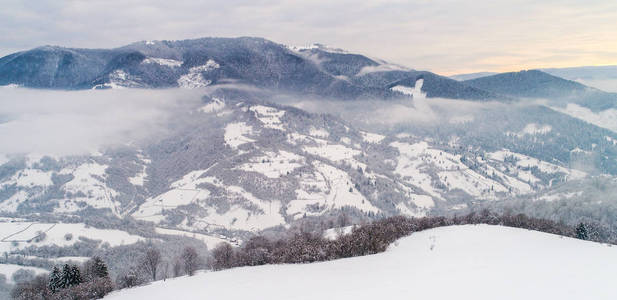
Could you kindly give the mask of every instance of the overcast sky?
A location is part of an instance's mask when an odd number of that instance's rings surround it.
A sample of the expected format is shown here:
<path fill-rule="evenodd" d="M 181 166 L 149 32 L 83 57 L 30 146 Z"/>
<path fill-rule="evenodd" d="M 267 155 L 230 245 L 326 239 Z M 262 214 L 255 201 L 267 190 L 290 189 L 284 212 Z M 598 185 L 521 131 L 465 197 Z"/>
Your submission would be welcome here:
<path fill-rule="evenodd" d="M 533 68 L 617 64 L 617 0 L 593 1 L 514 0 L 434 1 L 424 0 L 402 1 L 370 0 L 321 1 L 225 0 L 201 1 L 177 0 L 141 0 L 2 0 L 0 12 L 0 55 L 48 44 L 75 47 L 114 47 L 142 40 L 165 39 L 171 40 L 212 36 L 261 36 L 280 43 L 295 45 L 306 45 L 317 42 L 383 59 L 417 69 L 430 70 L 447 75 L 458 73 L 480 71 L 506 71 Z"/>

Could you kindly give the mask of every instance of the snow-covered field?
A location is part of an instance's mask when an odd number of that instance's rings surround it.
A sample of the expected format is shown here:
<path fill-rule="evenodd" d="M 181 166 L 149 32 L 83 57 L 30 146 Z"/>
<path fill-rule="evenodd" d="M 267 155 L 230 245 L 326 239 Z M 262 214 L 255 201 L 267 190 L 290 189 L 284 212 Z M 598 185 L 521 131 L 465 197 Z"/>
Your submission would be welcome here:
<path fill-rule="evenodd" d="M 99 240 L 112 246 L 132 244 L 145 238 L 130 234 L 124 231 L 111 229 L 100 229 L 89 227 L 81 223 L 67 224 L 69 223 L 42 223 L 18 221 L 12 222 L 6 221 L 0 223 L 0 253 L 7 252 L 32 246 L 47 246 L 51 245 L 64 246 L 69 246 L 79 241 L 79 237 L 83 237 L 94 240 Z"/>
<path fill-rule="evenodd" d="M 242 144 L 254 142 L 255 140 L 246 137 L 247 134 L 251 134 L 253 131 L 252 127 L 243 122 L 233 123 L 228 124 L 225 128 L 225 133 L 224 138 L 226 143 L 230 146 L 235 149 Z"/>
<path fill-rule="evenodd" d="M 202 73 L 211 71 L 220 67 L 219 64 L 212 60 L 208 60 L 205 65 L 196 66 L 189 69 L 189 73 L 182 76 L 178 79 L 177 83 L 179 87 L 184 88 L 198 88 L 205 87 L 211 84 L 211 80 L 208 80 L 204 78 Z"/>
<path fill-rule="evenodd" d="M 44 273 L 48 273 L 48 271 L 44 269 L 35 267 L 24 266 L 13 264 L 0 264 L 0 274 L 4 275 L 6 277 L 7 283 L 13 284 L 14 282 L 12 278 L 13 274 L 18 271 L 18 270 L 23 269 L 34 272 L 35 275 L 44 274 Z"/>
<path fill-rule="evenodd" d="M 148 57 L 141 62 L 141 64 L 156 64 L 171 67 L 169 68 L 173 68 L 180 67 L 181 66 L 183 62 L 181 61 L 171 59 Z"/>
<path fill-rule="evenodd" d="M 257 118 L 263 125 L 265 127 L 284 131 L 283 122 L 282 124 L 281 119 L 285 113 L 285 111 L 281 111 L 272 107 L 260 105 L 250 106 L 250 110 L 254 112 Z"/>
<path fill-rule="evenodd" d="M 614 272 L 617 268 L 617 247 L 579 240 L 538 232 L 498 226 L 480 225 L 465 225 L 439 228 L 416 233 L 398 241 L 385 253 L 320 263 L 291 265 L 274 265 L 239 268 L 220 272 L 200 273 L 196 276 L 156 282 L 146 286 L 115 292 L 109 295 L 108 299 L 245 299 L 475 299 L 614 299 L 617 294 Z"/>
<path fill-rule="evenodd" d="M 54 209 L 57 212 L 70 212 L 78 210 L 85 204 L 102 209 L 109 208 L 112 212 L 117 213 L 117 203 L 112 199 L 119 194 L 107 185 L 105 181 L 107 177 L 106 170 L 108 166 L 91 161 L 86 163 L 68 166 L 56 173 L 62 175 L 70 175 L 74 178 L 63 185 L 62 190 L 67 193 L 70 193 L 77 196 L 67 199 L 58 199 L 58 207 Z M 12 176 L 0 182 L 0 189 L 14 185 L 18 187 L 31 189 L 31 191 L 20 190 L 8 199 L 0 203 L 0 211 L 11 212 L 16 212 L 19 205 L 30 198 L 35 196 L 38 188 L 45 188 L 53 185 L 52 178 L 55 172 L 39 170 L 31 166 L 17 172 Z M 33 164 L 39 162 L 41 158 L 29 158 L 28 163 Z"/>
<path fill-rule="evenodd" d="M 155 229 L 157 233 L 161 234 L 182 236 L 194 238 L 202 241 L 210 249 L 214 248 L 221 243 L 229 243 L 233 245 L 237 245 L 231 241 L 217 237 L 212 236 L 203 234 L 179 230 L 169 229 L 157 227 Z"/>
<path fill-rule="evenodd" d="M 277 153 L 271 152 L 267 152 L 262 156 L 253 157 L 249 162 L 238 167 L 238 169 L 251 172 L 258 172 L 270 178 L 278 178 L 287 174 L 295 169 L 304 165 L 305 161 L 304 157 L 297 155 L 293 153 L 281 150 Z"/>

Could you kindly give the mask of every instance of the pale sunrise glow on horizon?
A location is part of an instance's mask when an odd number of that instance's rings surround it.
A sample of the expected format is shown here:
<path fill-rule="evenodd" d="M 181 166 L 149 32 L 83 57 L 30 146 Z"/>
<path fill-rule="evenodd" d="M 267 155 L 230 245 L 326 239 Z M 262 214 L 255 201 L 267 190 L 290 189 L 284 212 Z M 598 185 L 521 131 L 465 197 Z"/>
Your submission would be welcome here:
<path fill-rule="evenodd" d="M 319 43 L 382 59 L 414 69 L 433 71 L 444 75 L 485 71 L 499 72 L 538 68 L 617 65 L 617 1 L 605 1 L 446 1 L 325 1 L 172 1 L 29 1 L 5 0 L 0 15 L 0 56 L 44 45 L 95 48 L 117 47 L 141 40 L 173 40 L 214 36 L 221 37 L 258 36 L 288 45 L 303 45 Z"/>

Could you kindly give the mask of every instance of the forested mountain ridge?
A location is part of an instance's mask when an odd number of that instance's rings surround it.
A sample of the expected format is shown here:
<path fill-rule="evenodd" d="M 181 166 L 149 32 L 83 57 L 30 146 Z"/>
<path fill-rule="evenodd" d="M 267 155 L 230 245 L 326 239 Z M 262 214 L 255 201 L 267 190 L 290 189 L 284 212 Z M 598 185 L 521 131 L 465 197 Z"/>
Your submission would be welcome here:
<path fill-rule="evenodd" d="M 419 72 L 366 57 L 319 45 L 308 47 L 289 47 L 260 38 L 244 37 L 240 38 L 206 38 L 177 41 L 152 41 L 140 42 L 114 49 L 80 49 L 46 46 L 13 54 L 0 58 L 0 85 L 14 84 L 26 87 L 61 89 L 82 89 L 120 87 L 159 88 L 182 87 L 192 88 L 233 82 L 253 85 L 262 88 L 299 92 L 343 99 L 370 98 L 390 98 L 393 94 L 388 85 L 398 80 L 411 79 L 413 83 L 421 76 L 425 78 L 428 97 L 456 97 L 462 99 L 487 99 L 496 95 L 474 89 L 450 79 L 428 72 Z"/>

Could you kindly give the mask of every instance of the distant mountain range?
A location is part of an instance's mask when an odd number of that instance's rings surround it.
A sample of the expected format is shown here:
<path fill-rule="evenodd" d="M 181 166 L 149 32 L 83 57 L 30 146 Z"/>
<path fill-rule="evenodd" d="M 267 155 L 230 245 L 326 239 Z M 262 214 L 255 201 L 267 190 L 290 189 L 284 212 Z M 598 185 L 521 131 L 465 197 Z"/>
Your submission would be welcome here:
<path fill-rule="evenodd" d="M 578 81 L 593 80 L 617 80 L 617 66 L 611 65 L 607 66 L 586 66 L 576 67 L 554 68 L 540 68 L 539 70 L 555 76 L 570 80 Z M 479 78 L 498 74 L 498 72 L 476 72 L 474 73 L 468 73 L 452 75 L 448 77 L 456 80 L 461 81 Z"/>
<path fill-rule="evenodd" d="M 577 82 L 565 79 L 537 70 L 504 73 L 477 78 L 463 81 L 463 83 L 476 88 L 493 92 L 493 93 L 515 97 L 538 98 L 554 100 L 557 104 L 576 103 L 596 111 L 604 110 L 610 108 L 617 107 L 617 94 L 605 92 L 597 89 L 591 88 Z"/>
<path fill-rule="evenodd" d="M 617 93 L 617 66 L 587 66 L 585 67 L 559 68 L 545 69 L 540 69 L 543 71 L 553 75 L 567 79 L 576 81 L 608 92 Z"/>
<path fill-rule="evenodd" d="M 473 73 L 459 74 L 450 76 L 450 78 L 451 78 L 458 81 L 462 81 L 474 79 L 489 76 L 499 74 L 496 72 L 477 72 Z"/>
<path fill-rule="evenodd" d="M 0 58 L 0 85 L 13 84 L 26 87 L 60 89 L 82 89 L 123 87 L 136 88 L 168 88 L 175 87 L 196 88 L 224 84 L 243 84 L 265 89 L 346 100 L 359 99 L 390 99 L 402 96 L 393 87 L 398 85 L 413 88 L 417 79 L 423 79 L 422 91 L 430 98 L 510 101 L 514 97 L 548 98 L 565 103 L 574 102 L 596 111 L 614 107 L 617 102 L 616 95 L 589 88 L 581 84 L 536 70 L 496 74 L 486 72 L 458 75 L 449 78 L 425 71 L 417 71 L 378 60 L 317 44 L 307 47 L 292 47 L 279 44 L 261 38 L 243 37 L 239 38 L 206 38 L 177 41 L 149 41 L 139 42 L 115 49 L 80 49 L 46 46 L 16 53 Z M 614 67 L 597 68 L 546 69 L 546 71 L 572 78 L 592 78 L 594 74 L 612 74 Z"/>
<path fill-rule="evenodd" d="M 306 218 L 329 220 L 341 215 L 361 220 L 399 214 L 415 216 L 455 211 L 485 201 L 555 197 L 577 197 L 579 191 L 559 188 L 573 181 L 583 181 L 594 175 L 617 176 L 617 126 L 613 123 L 617 96 L 537 70 L 479 76 L 459 81 L 426 71 L 419 71 L 321 45 L 290 47 L 259 38 L 208 38 L 178 41 L 144 41 L 113 49 L 76 49 L 46 46 L 0 58 L 0 84 L 42 89 L 179 88 L 205 88 L 201 104 L 173 114 L 173 118 L 184 122 L 159 139 L 146 144 L 130 144 L 87 155 L 64 157 L 13 155 L 0 162 L 0 215 L 16 217 L 31 215 L 59 218 L 64 214 L 82 218 L 99 217 L 105 219 L 130 218 L 177 230 L 245 236 L 260 230 L 289 226 Z M 325 107 L 329 101 L 353 108 L 354 118 L 346 119 L 325 108 L 318 113 L 276 101 L 281 94 L 308 98 Z M 413 122 L 413 118 L 429 116 L 430 122 Z M 362 123 L 375 115 L 384 122 Z"/>
<path fill-rule="evenodd" d="M 545 72 L 556 76 L 571 80 L 598 80 L 613 79 L 617 79 L 617 66 L 583 66 L 581 67 L 555 68 L 547 68 L 539 69 Z"/>
<path fill-rule="evenodd" d="M 581 67 L 555 68 L 543 68 L 537 70 L 565 79 L 574 81 L 609 92 L 616 93 L 617 91 L 617 66 L 585 66 Z M 459 74 L 450 76 L 450 78 L 460 81 L 474 79 L 499 74 L 495 72 L 479 72 L 475 73 Z"/>
<path fill-rule="evenodd" d="M 426 77 L 425 89 L 431 97 L 454 97 L 462 99 L 485 99 L 498 96 L 474 89 L 448 78 L 428 72 L 417 72 L 355 54 L 318 45 L 310 47 L 290 47 L 259 38 L 244 37 L 240 38 L 207 38 L 178 41 L 147 41 L 107 50 L 79 49 L 47 46 L 13 54 L 0 58 L 0 85 L 14 84 L 27 87 L 61 89 L 79 89 L 125 87 L 156 88 L 183 87 L 195 88 L 224 83 L 248 84 L 256 87 L 345 99 L 372 98 L 391 98 L 397 95 L 388 88 L 392 82 L 409 79 L 414 83 L 418 76 Z"/>

